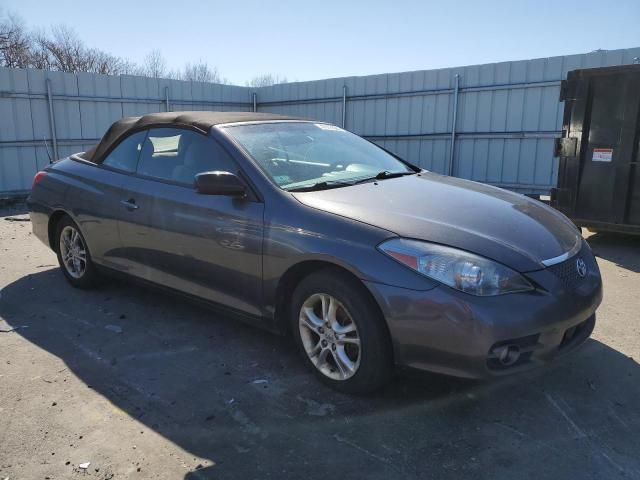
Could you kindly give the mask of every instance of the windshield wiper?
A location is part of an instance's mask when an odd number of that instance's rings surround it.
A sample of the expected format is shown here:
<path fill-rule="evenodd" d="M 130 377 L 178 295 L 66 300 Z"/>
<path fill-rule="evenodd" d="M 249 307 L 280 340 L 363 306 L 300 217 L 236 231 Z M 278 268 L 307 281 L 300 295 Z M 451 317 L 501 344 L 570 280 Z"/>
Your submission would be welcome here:
<path fill-rule="evenodd" d="M 294 187 L 295 188 L 286 189 L 286 191 L 291 192 L 305 192 L 312 191 L 325 190 L 333 188 L 337 188 L 346 186 L 351 185 L 351 183 L 339 182 L 334 182 L 322 181 L 308 186 Z"/>
<path fill-rule="evenodd" d="M 307 186 L 303 186 L 286 189 L 286 191 L 293 192 L 301 192 L 323 190 L 342 187 L 371 181 L 395 178 L 403 176 L 415 174 L 416 172 L 409 171 L 399 172 L 381 171 L 374 176 L 358 179 L 354 181 L 347 181 L 343 182 L 333 181 L 323 181 Z"/>
<path fill-rule="evenodd" d="M 378 172 L 375 176 L 363 178 L 353 182 L 355 184 L 367 182 L 376 180 L 380 180 L 394 178 L 415 174 L 416 172 L 411 171 L 397 172 L 385 171 Z"/>

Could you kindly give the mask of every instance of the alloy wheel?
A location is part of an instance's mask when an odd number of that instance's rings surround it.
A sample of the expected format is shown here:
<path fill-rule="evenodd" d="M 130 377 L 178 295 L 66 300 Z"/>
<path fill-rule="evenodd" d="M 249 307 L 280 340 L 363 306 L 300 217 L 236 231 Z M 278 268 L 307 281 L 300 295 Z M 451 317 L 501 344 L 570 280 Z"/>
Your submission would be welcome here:
<path fill-rule="evenodd" d="M 345 306 L 333 296 L 326 294 L 319 293 L 310 296 L 302 305 L 299 315 L 299 330 L 304 350 L 314 366 L 325 376 L 334 380 L 346 380 L 352 377 L 357 371 L 360 364 L 361 355 L 360 338 L 357 326 Z"/>
<path fill-rule="evenodd" d="M 75 279 L 79 279 L 85 274 L 87 266 L 87 254 L 85 245 L 79 232 L 72 226 L 67 225 L 62 230 L 60 236 L 60 252 L 63 264 L 68 274 Z"/>

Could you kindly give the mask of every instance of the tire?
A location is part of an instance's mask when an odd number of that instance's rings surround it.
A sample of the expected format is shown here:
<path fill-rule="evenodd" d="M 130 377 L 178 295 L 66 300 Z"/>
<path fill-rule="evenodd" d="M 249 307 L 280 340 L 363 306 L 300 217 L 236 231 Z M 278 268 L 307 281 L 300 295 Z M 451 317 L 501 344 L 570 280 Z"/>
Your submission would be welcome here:
<path fill-rule="evenodd" d="M 328 269 L 310 275 L 302 280 L 295 290 L 291 300 L 290 319 L 293 336 L 304 361 L 322 382 L 339 391 L 352 394 L 365 394 L 379 389 L 390 380 L 393 369 L 393 363 L 391 343 L 387 327 L 379 309 L 362 284 L 339 271 Z"/>
<path fill-rule="evenodd" d="M 95 265 L 92 260 L 87 244 L 77 224 L 68 216 L 64 216 L 59 221 L 56 227 L 55 248 L 60 267 L 65 277 L 70 284 L 77 288 L 87 289 L 94 287 L 98 283 L 99 275 Z M 65 263 L 63 256 L 68 259 L 70 253 L 75 260 L 69 260 Z"/>

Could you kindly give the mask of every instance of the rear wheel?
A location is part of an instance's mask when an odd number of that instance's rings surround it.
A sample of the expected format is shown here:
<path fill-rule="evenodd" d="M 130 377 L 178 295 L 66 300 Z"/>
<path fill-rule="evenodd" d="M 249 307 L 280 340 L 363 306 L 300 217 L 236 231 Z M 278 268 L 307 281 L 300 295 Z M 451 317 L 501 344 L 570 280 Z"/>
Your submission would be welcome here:
<path fill-rule="evenodd" d="M 381 388 L 390 378 L 393 364 L 389 337 L 384 320 L 372 299 L 358 282 L 339 272 L 327 270 L 313 274 L 303 280 L 294 292 L 292 300 L 291 317 L 292 329 L 299 349 L 306 363 L 322 381 L 337 390 L 349 393 L 365 393 Z"/>
<path fill-rule="evenodd" d="M 57 226 L 56 245 L 56 250 L 58 261 L 63 273 L 68 281 L 75 287 L 82 288 L 88 288 L 92 287 L 96 284 L 98 277 L 98 273 L 92 259 L 85 240 L 77 225 L 68 216 L 64 216 L 59 222 Z"/>

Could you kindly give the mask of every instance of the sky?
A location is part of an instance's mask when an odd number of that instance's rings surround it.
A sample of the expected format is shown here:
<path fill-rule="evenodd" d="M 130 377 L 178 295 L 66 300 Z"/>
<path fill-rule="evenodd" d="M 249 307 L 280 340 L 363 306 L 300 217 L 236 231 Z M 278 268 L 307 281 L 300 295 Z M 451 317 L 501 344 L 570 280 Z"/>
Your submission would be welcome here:
<path fill-rule="evenodd" d="M 206 61 L 233 83 L 241 84 L 258 74 L 273 73 L 293 81 L 438 68 L 589 52 L 598 49 L 640 47 L 640 0 L 530 0 L 440 1 L 280 0 L 261 1 L 253 0 L 152 0 L 73 1 L 69 0 L 0 0 L 0 8 L 5 12 L 18 13 L 29 27 L 46 28 L 58 24 L 71 25 L 88 45 L 139 62 L 154 48 L 160 49 L 170 67 L 177 68 L 187 62 Z"/>

